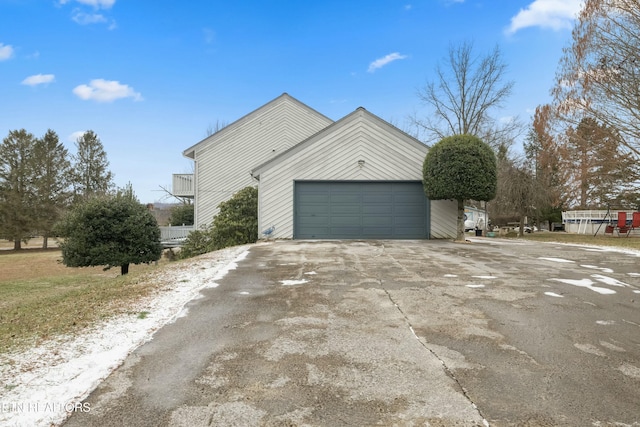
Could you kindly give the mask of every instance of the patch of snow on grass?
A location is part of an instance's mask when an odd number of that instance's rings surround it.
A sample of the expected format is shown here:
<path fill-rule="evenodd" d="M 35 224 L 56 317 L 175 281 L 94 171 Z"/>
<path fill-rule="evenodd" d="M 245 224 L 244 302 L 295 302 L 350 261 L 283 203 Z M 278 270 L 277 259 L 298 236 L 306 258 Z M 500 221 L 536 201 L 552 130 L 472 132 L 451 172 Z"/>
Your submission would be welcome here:
<path fill-rule="evenodd" d="M 599 320 L 595 322 L 595 323 L 599 325 L 609 326 L 610 325 L 614 325 L 616 322 L 613 320 Z"/>
<path fill-rule="evenodd" d="M 497 277 L 498 276 L 486 275 L 479 275 L 475 276 L 471 276 L 474 278 L 485 279 L 496 279 Z"/>
<path fill-rule="evenodd" d="M 442 277 L 449 278 L 455 278 L 459 277 L 455 274 L 444 274 L 444 276 Z"/>
<path fill-rule="evenodd" d="M 466 285 L 466 287 L 473 288 L 484 288 L 485 286 L 486 285 L 478 284 L 470 284 Z"/>
<path fill-rule="evenodd" d="M 303 274 L 308 275 L 316 275 L 318 274 L 314 271 L 309 271 L 311 272 L 306 272 Z"/>
<path fill-rule="evenodd" d="M 166 324 L 175 321 L 178 316 L 184 313 L 183 306 L 198 296 L 202 288 L 218 286 L 216 282 L 231 270 L 237 267 L 237 262 L 247 257 L 249 246 L 240 246 L 209 253 L 189 261 L 172 264 L 148 278 L 158 284 L 158 292 L 135 303 L 130 310 L 132 314 L 116 317 L 96 326 L 80 335 L 60 337 L 28 350 L 0 355 L 0 406 L 0 425 L 23 426 L 48 426 L 62 423 L 73 409 L 81 409 L 80 402 L 103 380 L 124 361 L 133 350 L 151 339 L 153 334 Z M 148 313 L 143 320 L 137 314 L 144 311 Z"/>

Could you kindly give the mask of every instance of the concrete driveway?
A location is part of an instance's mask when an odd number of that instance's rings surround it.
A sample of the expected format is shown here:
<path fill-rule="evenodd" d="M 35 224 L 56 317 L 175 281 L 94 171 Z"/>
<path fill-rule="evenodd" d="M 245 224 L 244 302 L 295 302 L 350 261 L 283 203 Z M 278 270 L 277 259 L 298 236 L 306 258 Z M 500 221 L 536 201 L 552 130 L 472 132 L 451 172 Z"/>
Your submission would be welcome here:
<path fill-rule="evenodd" d="M 161 329 L 148 344 L 141 347 L 88 397 L 91 412 L 73 414 L 67 426 L 363 426 L 368 425 L 429 426 L 640 426 L 640 256 L 594 248 L 477 238 L 467 244 L 438 241 L 359 241 L 277 242 L 253 246 L 248 256 L 215 287 L 190 304 L 188 315 Z"/>

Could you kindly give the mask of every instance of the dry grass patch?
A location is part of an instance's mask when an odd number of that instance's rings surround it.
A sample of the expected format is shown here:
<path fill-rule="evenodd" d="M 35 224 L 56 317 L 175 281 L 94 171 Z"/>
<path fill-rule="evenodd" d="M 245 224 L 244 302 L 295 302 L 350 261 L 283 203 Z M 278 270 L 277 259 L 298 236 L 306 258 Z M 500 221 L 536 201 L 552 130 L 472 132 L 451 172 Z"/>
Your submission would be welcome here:
<path fill-rule="evenodd" d="M 105 271 L 100 267 L 90 268 L 67 268 L 61 262 L 61 253 L 58 249 L 44 250 L 27 249 L 22 251 L 15 251 L 0 250 L 0 340 L 0 353 L 35 344 L 61 334 L 78 333 L 97 322 L 127 311 L 131 304 L 153 291 L 155 287 L 146 273 L 155 271 L 162 266 L 150 265 L 132 265 L 128 275 L 120 277 L 118 268 Z"/>
<path fill-rule="evenodd" d="M 529 240 L 548 242 L 553 242 L 573 244 L 578 244 L 615 247 L 627 249 L 640 250 L 640 234 L 628 237 L 606 236 L 600 235 L 596 236 L 558 232 L 537 232 L 535 233 L 527 234 L 522 238 Z"/>

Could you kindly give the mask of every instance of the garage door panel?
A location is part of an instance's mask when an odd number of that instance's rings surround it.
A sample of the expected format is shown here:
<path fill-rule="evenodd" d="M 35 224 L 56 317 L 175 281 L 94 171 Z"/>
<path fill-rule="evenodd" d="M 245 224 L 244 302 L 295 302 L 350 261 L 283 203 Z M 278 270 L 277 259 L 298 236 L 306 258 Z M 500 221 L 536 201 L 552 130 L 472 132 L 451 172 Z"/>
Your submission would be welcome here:
<path fill-rule="evenodd" d="M 402 217 L 394 216 L 393 219 L 393 224 L 398 227 L 402 228 L 403 227 L 419 227 L 423 225 L 423 217 L 417 216 L 400 216 Z"/>
<path fill-rule="evenodd" d="M 299 201 L 301 205 L 312 204 L 320 204 L 325 205 L 329 203 L 330 199 L 330 195 L 327 193 L 321 193 L 315 192 L 313 193 L 304 193 L 299 196 Z"/>
<path fill-rule="evenodd" d="M 301 204 L 298 209 L 300 214 L 319 215 L 329 215 L 331 206 L 328 204 Z"/>
<path fill-rule="evenodd" d="M 352 215 L 352 216 L 337 215 L 333 215 L 330 219 L 330 224 L 333 228 L 333 226 L 354 226 L 356 227 L 361 225 L 361 219 L 359 215 L 357 216 Z"/>
<path fill-rule="evenodd" d="M 394 212 L 396 216 L 410 216 L 417 215 L 422 216 L 427 212 L 424 206 L 417 204 L 401 204 L 395 203 L 397 204 L 393 204 Z"/>
<path fill-rule="evenodd" d="M 300 225 L 304 226 L 308 226 L 329 225 L 330 223 L 330 215 L 311 215 L 307 216 L 300 216 Z"/>
<path fill-rule="evenodd" d="M 392 226 L 394 222 L 394 218 L 391 216 L 363 216 L 361 224 L 362 222 L 363 227 L 381 226 Z"/>
<path fill-rule="evenodd" d="M 389 239 L 394 238 L 417 239 L 428 238 L 428 203 L 420 182 L 343 182 L 318 181 L 314 182 L 295 182 L 295 195 L 294 238 L 300 239 L 311 238 L 356 239 L 360 238 L 371 239 Z"/>
<path fill-rule="evenodd" d="M 379 239 L 387 239 L 396 238 L 394 231 L 392 227 L 363 227 L 363 231 L 362 238 Z"/>
<path fill-rule="evenodd" d="M 360 215 L 362 209 L 359 204 L 339 205 L 335 205 L 333 204 L 329 207 L 327 207 L 328 212 L 335 215 L 340 215 L 349 214 Z"/>
<path fill-rule="evenodd" d="M 331 194 L 330 199 L 330 204 L 359 204 L 362 196 L 358 193 L 352 192 L 346 192 L 348 193 Z"/>
<path fill-rule="evenodd" d="M 330 227 L 330 237 L 317 237 L 320 238 L 341 238 L 352 239 L 361 238 L 361 227 L 356 226 L 354 227 Z M 345 236 L 343 237 L 337 237 L 339 236 Z"/>
<path fill-rule="evenodd" d="M 386 205 L 382 205 L 366 204 L 361 207 L 362 214 L 367 215 L 371 214 L 372 215 L 376 215 L 385 214 L 389 215 L 393 214 L 394 208 L 391 204 Z"/>
<path fill-rule="evenodd" d="M 393 203 L 394 199 L 393 194 L 389 192 L 390 193 L 367 193 L 363 194 L 363 203 Z"/>

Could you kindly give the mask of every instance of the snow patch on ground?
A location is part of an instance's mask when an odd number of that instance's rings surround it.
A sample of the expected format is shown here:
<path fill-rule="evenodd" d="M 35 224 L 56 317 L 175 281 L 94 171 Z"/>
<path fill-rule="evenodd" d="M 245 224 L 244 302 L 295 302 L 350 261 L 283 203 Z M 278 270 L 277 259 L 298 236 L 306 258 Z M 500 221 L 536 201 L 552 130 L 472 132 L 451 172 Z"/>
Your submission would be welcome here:
<path fill-rule="evenodd" d="M 72 410 L 91 410 L 79 404 L 96 386 L 118 367 L 133 350 L 150 339 L 159 328 L 185 314 L 184 305 L 199 296 L 201 289 L 217 286 L 217 282 L 247 256 L 250 246 L 240 246 L 210 253 L 186 262 L 173 264 L 149 277 L 159 286 L 154 295 L 139 301 L 130 308 L 131 314 L 118 317 L 100 324 L 78 336 L 64 336 L 25 351 L 0 355 L 0 425 L 23 426 L 48 426 L 62 423 Z M 146 318 L 139 318 L 136 313 L 147 312 Z"/>
<path fill-rule="evenodd" d="M 606 288 L 599 287 L 595 286 L 593 281 L 589 279 L 581 279 L 577 280 L 571 279 L 561 279 L 553 278 L 547 280 L 556 281 L 568 284 L 579 287 L 584 287 L 592 290 L 603 295 L 614 294 L 616 293 L 616 291 Z"/>
<path fill-rule="evenodd" d="M 553 292 L 545 292 L 544 294 L 548 296 L 554 297 L 563 298 L 563 295 L 558 294 Z"/>
<path fill-rule="evenodd" d="M 544 260 L 561 263 L 574 263 L 574 261 L 560 258 L 544 257 L 539 257 L 539 259 Z"/>
<path fill-rule="evenodd" d="M 593 265 L 580 265 L 581 267 L 586 268 L 600 270 L 604 273 L 613 273 L 613 270 L 609 268 L 601 267 Z"/>
<path fill-rule="evenodd" d="M 282 280 L 280 281 L 282 285 L 286 286 L 290 286 L 303 284 L 308 283 L 308 280 L 304 279 L 299 279 L 301 280 Z"/>
<path fill-rule="evenodd" d="M 594 274 L 590 276 L 602 283 L 612 286 L 623 287 L 629 287 L 631 286 L 614 278 L 597 274 Z"/>
<path fill-rule="evenodd" d="M 486 275 L 479 275 L 475 276 L 471 276 L 474 278 L 485 279 L 496 279 L 497 277 L 498 276 Z"/>
<path fill-rule="evenodd" d="M 485 286 L 486 285 L 478 284 L 470 284 L 466 285 L 466 287 L 473 288 L 484 288 Z"/>

